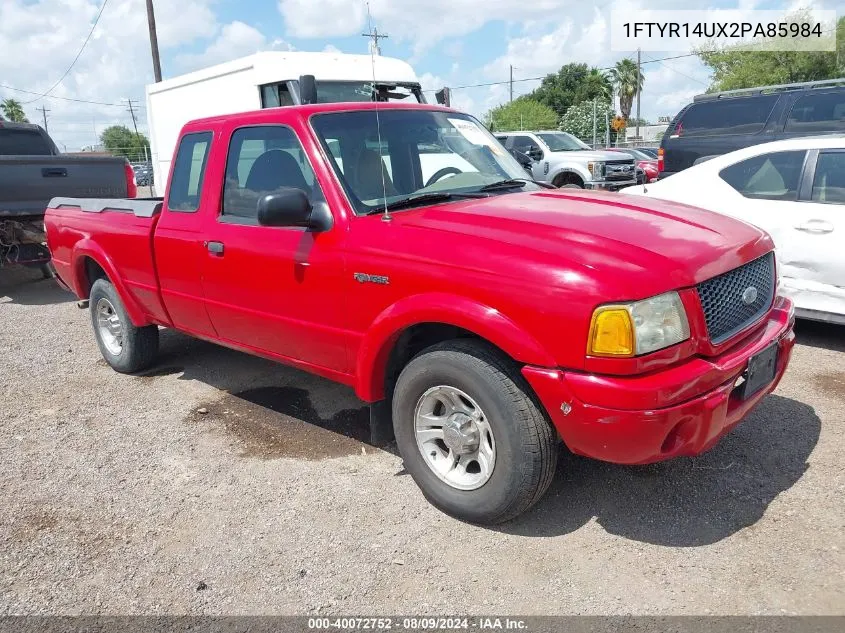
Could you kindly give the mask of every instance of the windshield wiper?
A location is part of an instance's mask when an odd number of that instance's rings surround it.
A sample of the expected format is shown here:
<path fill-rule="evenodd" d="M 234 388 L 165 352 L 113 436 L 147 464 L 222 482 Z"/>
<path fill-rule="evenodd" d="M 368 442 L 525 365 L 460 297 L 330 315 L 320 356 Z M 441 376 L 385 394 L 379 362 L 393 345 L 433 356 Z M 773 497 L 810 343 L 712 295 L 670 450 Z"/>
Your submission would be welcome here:
<path fill-rule="evenodd" d="M 528 178 L 515 178 L 494 182 L 484 186 L 479 189 L 480 192 L 488 192 L 517 187 L 522 188 L 528 183 L 532 183 L 544 188 L 555 189 L 553 185 Z"/>
<path fill-rule="evenodd" d="M 390 211 L 399 210 L 425 204 L 461 199 L 480 198 L 487 197 L 484 193 L 474 192 L 459 193 L 451 192 L 431 192 L 406 197 L 378 207 L 368 211 L 366 215 L 370 215 L 384 212 L 385 210 Z"/>

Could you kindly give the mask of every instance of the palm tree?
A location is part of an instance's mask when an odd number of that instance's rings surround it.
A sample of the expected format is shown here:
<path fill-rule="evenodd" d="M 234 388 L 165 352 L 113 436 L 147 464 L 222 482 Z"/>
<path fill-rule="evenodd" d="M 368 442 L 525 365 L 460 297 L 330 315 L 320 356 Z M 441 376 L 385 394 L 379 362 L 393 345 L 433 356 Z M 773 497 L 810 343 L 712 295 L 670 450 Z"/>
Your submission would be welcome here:
<path fill-rule="evenodd" d="M 8 98 L 0 102 L 0 111 L 1 109 L 7 119 L 13 122 L 18 122 L 27 123 L 28 120 L 19 101 L 9 98 Z"/>
<path fill-rule="evenodd" d="M 641 93 L 644 81 L 644 76 L 638 72 L 637 64 L 631 60 L 626 58 L 616 63 L 613 69 L 609 71 L 610 77 L 617 94 L 619 95 L 620 107 L 622 117 L 627 120 L 629 118 L 633 101 L 637 94 Z"/>
<path fill-rule="evenodd" d="M 583 81 L 585 90 L 590 98 L 597 98 L 605 100 L 610 100 L 612 95 L 612 81 L 610 77 L 597 68 L 591 68 Z"/>

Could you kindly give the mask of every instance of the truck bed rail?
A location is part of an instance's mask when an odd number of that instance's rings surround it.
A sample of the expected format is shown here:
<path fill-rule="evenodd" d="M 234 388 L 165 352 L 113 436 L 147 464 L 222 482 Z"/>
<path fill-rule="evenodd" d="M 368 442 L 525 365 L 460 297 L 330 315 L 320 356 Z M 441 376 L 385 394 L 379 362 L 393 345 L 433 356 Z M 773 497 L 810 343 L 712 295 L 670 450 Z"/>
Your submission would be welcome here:
<path fill-rule="evenodd" d="M 84 212 L 91 213 L 101 213 L 107 211 L 127 213 L 132 213 L 137 217 L 150 218 L 160 213 L 164 198 L 109 199 L 105 198 L 76 198 L 56 197 L 50 200 L 48 207 L 53 209 L 66 208 L 77 208 Z"/>

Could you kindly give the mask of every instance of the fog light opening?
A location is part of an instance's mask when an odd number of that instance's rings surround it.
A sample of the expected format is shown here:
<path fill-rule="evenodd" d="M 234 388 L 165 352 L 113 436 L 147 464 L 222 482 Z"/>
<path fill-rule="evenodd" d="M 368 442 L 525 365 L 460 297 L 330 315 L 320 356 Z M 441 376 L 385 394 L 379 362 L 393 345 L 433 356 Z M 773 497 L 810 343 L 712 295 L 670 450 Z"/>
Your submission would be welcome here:
<path fill-rule="evenodd" d="M 690 420 L 684 420 L 675 425 L 669 432 L 663 442 L 661 448 L 661 453 L 665 454 L 669 454 L 677 452 L 687 444 L 691 442 L 695 433 L 695 424 Z"/>

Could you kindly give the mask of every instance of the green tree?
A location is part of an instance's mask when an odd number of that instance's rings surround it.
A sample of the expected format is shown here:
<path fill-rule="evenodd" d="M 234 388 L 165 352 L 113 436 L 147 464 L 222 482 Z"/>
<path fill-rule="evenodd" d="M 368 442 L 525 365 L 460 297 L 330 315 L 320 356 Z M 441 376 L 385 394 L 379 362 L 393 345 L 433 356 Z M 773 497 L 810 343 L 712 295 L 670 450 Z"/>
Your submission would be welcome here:
<path fill-rule="evenodd" d="M 126 157 L 129 161 L 141 161 L 149 158 L 150 154 L 149 149 L 149 142 L 146 136 L 142 134 L 136 134 L 125 126 L 114 125 L 107 128 L 101 133 L 100 139 L 105 149 L 114 155 Z"/>
<path fill-rule="evenodd" d="M 625 58 L 617 62 L 614 67 L 609 72 L 610 79 L 616 92 L 619 97 L 619 104 L 622 117 L 627 120 L 630 116 L 632 104 L 637 94 L 642 92 L 644 81 L 644 75 L 639 71 L 636 63 L 629 59 Z"/>
<path fill-rule="evenodd" d="M 523 96 L 507 104 L 501 105 L 491 110 L 485 117 L 488 127 L 493 131 L 557 129 L 558 116 L 554 110 L 530 98 Z"/>
<path fill-rule="evenodd" d="M 712 71 L 712 83 L 708 91 L 717 91 L 739 89 L 769 85 L 839 78 L 845 73 L 845 17 L 838 19 L 836 31 L 837 39 L 837 50 L 833 52 L 791 50 L 771 51 L 773 50 L 750 51 L 740 46 L 704 49 L 697 51 L 700 58 Z M 808 14 L 799 12 L 790 17 L 792 21 L 812 22 L 812 17 Z"/>
<path fill-rule="evenodd" d="M 547 75 L 542 81 L 540 86 L 527 96 L 552 109 L 561 117 L 571 105 L 596 98 L 609 99 L 612 88 L 609 78 L 596 68 L 590 68 L 584 63 L 570 63 L 561 67 L 557 73 Z"/>
<path fill-rule="evenodd" d="M 592 101 L 584 101 L 569 108 L 560 121 L 560 129 L 574 135 L 587 142 L 591 143 L 593 138 L 593 131 L 594 113 Z M 609 101 L 597 100 L 595 109 L 596 139 L 597 143 L 604 143 L 609 121 L 613 120 L 615 113 Z M 611 128 L 610 133 L 611 143 L 615 138 L 615 133 Z"/>
<path fill-rule="evenodd" d="M 0 109 L 9 121 L 27 123 L 28 120 L 19 101 L 9 98 L 8 98 L 0 102 Z"/>

